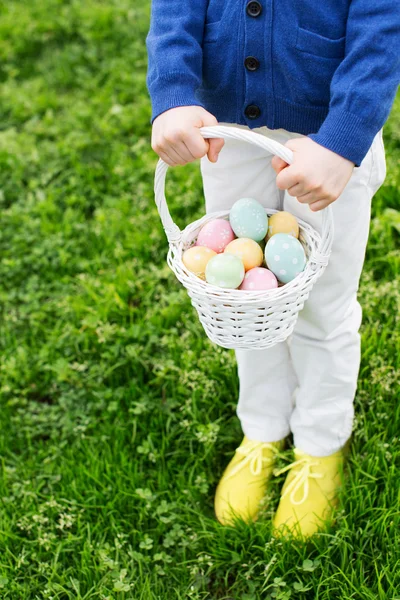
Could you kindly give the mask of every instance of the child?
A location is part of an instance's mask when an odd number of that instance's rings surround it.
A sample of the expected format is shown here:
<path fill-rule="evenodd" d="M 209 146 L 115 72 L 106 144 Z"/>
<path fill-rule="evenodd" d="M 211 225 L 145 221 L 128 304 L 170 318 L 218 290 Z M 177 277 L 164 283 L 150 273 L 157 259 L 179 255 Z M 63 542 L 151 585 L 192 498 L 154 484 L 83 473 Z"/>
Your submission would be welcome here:
<path fill-rule="evenodd" d="M 147 40 L 149 59 L 148 83 L 153 107 L 153 148 L 168 165 L 184 164 L 200 157 L 207 211 L 227 210 L 240 196 L 252 197 L 271 208 L 285 209 L 320 227 L 321 210 L 332 203 L 335 231 L 332 255 L 327 269 L 313 289 L 289 341 L 266 350 L 237 351 L 240 391 L 237 411 L 245 437 L 222 476 L 215 497 L 216 516 L 222 524 L 232 523 L 236 516 L 256 520 L 261 498 L 265 497 L 273 472 L 274 460 L 290 430 L 294 438 L 294 462 L 285 469 L 287 475 L 274 521 L 276 532 L 291 531 L 294 535 L 309 536 L 324 527 L 333 513 L 345 448 L 351 435 L 354 399 L 360 360 L 361 309 L 356 297 L 367 243 L 372 197 L 385 179 L 385 161 L 381 130 L 390 110 L 399 80 L 400 3 L 388 0 L 328 0 L 319 3 L 312 0 L 153 0 L 151 28 Z M 295 153 L 292 166 L 252 145 L 230 141 L 216 140 L 204 141 L 197 129 L 219 123 L 248 128 L 286 144 Z"/>

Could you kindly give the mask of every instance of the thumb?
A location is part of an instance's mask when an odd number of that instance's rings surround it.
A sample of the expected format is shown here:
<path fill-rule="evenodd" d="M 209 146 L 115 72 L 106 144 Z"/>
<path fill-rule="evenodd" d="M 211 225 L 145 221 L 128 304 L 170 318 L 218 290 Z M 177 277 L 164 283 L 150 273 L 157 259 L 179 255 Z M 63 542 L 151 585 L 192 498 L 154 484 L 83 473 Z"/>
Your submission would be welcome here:
<path fill-rule="evenodd" d="M 271 163 L 278 176 L 282 170 L 290 165 L 278 156 L 274 156 Z M 286 147 L 292 151 L 294 155 L 298 151 L 299 147 L 299 141 L 301 144 L 301 138 L 294 138 L 289 140 L 285 143 L 285 147 Z"/>
<path fill-rule="evenodd" d="M 214 139 L 210 139 L 209 142 L 209 146 L 208 157 L 211 162 L 217 162 L 219 154 L 222 149 L 224 145 L 224 139 L 216 138 Z"/>
<path fill-rule="evenodd" d="M 208 149 L 207 154 L 209 160 L 214 163 L 218 161 L 218 156 L 225 143 L 223 139 L 219 138 L 212 138 L 207 141 L 208 145 Z M 214 126 L 218 125 L 217 119 L 210 113 L 206 113 L 203 118 L 203 126 Z"/>
<path fill-rule="evenodd" d="M 277 156 L 273 156 L 271 163 L 271 165 L 275 171 L 277 175 L 285 168 L 289 165 L 284 160 Z"/>

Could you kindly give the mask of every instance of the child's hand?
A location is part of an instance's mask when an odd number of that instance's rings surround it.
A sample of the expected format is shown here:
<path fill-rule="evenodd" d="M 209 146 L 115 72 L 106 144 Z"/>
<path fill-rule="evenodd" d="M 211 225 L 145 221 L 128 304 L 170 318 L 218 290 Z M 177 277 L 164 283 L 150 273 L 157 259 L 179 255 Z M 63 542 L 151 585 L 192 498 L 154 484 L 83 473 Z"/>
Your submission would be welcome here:
<path fill-rule="evenodd" d="M 170 166 L 186 164 L 204 156 L 207 154 L 210 161 L 216 163 L 225 140 L 219 139 L 204 140 L 199 131 L 202 126 L 217 126 L 218 122 L 214 116 L 201 107 L 197 106 L 173 108 L 161 114 L 154 120 L 152 134 L 152 149 Z"/>
<path fill-rule="evenodd" d="M 316 143 L 308 137 L 293 139 L 286 143 L 287 147 L 293 151 L 294 157 L 292 165 L 288 166 L 286 162 L 276 156 L 273 157 L 272 165 L 277 174 L 276 182 L 279 189 L 288 191 L 291 196 L 297 197 L 299 202 L 309 204 L 312 211 L 321 210 L 336 200 L 341 194 L 349 180 L 353 171 L 354 163 Z"/>

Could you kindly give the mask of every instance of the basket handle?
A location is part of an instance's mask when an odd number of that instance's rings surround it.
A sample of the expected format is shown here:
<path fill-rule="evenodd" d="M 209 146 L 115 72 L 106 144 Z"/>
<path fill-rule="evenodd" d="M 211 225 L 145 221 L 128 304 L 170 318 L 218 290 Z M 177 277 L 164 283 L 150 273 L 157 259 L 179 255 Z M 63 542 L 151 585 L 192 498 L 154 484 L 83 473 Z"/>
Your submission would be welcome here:
<path fill-rule="evenodd" d="M 290 149 L 275 140 L 254 132 L 237 128 L 224 126 L 214 126 L 200 128 L 201 135 L 206 139 L 214 138 L 233 139 L 247 142 L 263 148 L 267 153 L 276 155 L 283 159 L 286 163 L 291 164 L 293 160 L 293 154 Z M 168 166 L 161 158 L 156 167 L 154 187 L 156 205 L 168 240 L 169 244 L 178 244 L 181 238 L 181 232 L 178 226 L 174 222 L 169 211 L 165 195 L 165 180 Z M 319 254 L 321 256 L 315 256 L 316 262 L 325 263 L 329 255 L 332 242 L 330 232 L 332 235 L 333 221 L 331 207 L 329 206 L 322 211 L 322 235 L 323 245 Z"/>

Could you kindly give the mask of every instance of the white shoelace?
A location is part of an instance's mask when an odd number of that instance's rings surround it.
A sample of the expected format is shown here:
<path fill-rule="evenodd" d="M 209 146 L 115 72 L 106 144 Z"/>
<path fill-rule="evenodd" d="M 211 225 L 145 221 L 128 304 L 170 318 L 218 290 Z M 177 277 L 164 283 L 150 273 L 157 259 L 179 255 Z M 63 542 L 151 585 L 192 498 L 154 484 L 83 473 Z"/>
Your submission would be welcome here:
<path fill-rule="evenodd" d="M 243 455 L 244 459 L 236 464 L 232 469 L 228 476 L 226 477 L 227 479 L 235 474 L 247 465 L 249 465 L 249 469 L 252 475 L 256 476 L 260 474 L 264 465 L 272 464 L 274 457 L 265 457 L 262 450 L 266 449 L 271 450 L 275 455 L 278 451 L 277 448 L 271 443 L 250 440 L 236 449 L 236 453 Z"/>
<path fill-rule="evenodd" d="M 309 479 L 319 479 L 324 477 L 323 473 L 312 472 L 310 468 L 319 466 L 320 464 L 318 460 L 313 461 L 308 458 L 302 458 L 273 473 L 277 476 L 286 472 L 297 466 L 301 467 L 297 474 L 287 487 L 281 497 L 283 498 L 289 494 L 290 494 L 290 501 L 295 505 L 300 505 L 307 499 L 309 491 Z M 296 500 L 296 496 L 300 489 L 303 488 L 303 494 L 300 500 Z"/>

